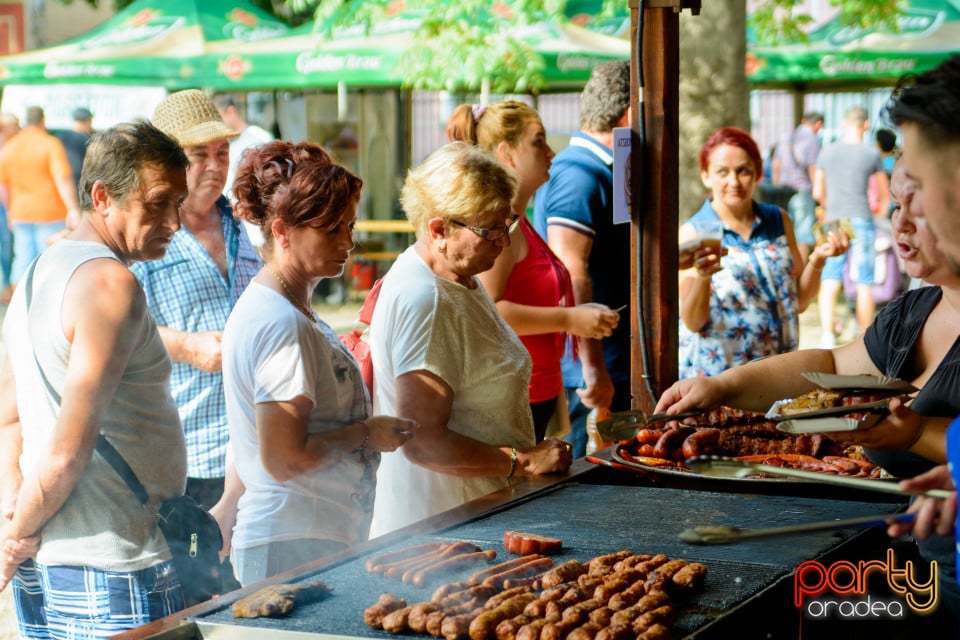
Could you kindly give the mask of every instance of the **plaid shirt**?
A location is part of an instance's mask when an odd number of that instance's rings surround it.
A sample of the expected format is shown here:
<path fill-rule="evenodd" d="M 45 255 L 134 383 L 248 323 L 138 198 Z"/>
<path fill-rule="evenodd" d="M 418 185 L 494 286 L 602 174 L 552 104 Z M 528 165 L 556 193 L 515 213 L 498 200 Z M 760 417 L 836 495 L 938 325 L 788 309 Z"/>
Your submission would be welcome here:
<path fill-rule="evenodd" d="M 216 263 L 191 233 L 183 227 L 176 233 L 164 257 L 158 260 L 134 264 L 130 267 L 144 289 L 148 305 L 159 326 L 189 332 L 222 331 L 237 299 L 263 265 L 239 221 L 233 218 L 230 206 L 222 196 L 217 204 L 223 223 L 228 275 L 225 282 Z M 171 380 L 171 391 L 178 408 L 184 431 L 188 454 L 188 478 L 222 478 L 225 474 L 225 454 L 228 437 L 227 417 L 222 372 L 206 373 L 186 363 L 174 362 Z"/>
<path fill-rule="evenodd" d="M 812 187 L 808 168 L 815 165 L 820 149 L 820 141 L 813 129 L 805 125 L 799 125 L 792 134 L 777 145 L 775 156 L 780 163 L 779 184 L 788 185 L 799 191 L 810 191 Z"/>

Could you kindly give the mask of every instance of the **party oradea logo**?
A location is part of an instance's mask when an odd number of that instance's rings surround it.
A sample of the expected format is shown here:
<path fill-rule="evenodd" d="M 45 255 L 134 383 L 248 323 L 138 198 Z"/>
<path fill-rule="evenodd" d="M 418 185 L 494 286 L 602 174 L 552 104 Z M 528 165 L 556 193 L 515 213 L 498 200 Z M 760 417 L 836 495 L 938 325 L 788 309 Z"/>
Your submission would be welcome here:
<path fill-rule="evenodd" d="M 933 613 L 939 604 L 938 581 L 938 563 L 930 560 L 928 570 L 909 560 L 898 566 L 894 550 L 888 548 L 885 560 L 836 561 L 828 565 L 816 560 L 805 561 L 798 566 L 794 574 L 794 604 L 802 611 L 805 618 L 816 620 L 898 620 L 907 618 L 911 612 L 923 615 Z"/>

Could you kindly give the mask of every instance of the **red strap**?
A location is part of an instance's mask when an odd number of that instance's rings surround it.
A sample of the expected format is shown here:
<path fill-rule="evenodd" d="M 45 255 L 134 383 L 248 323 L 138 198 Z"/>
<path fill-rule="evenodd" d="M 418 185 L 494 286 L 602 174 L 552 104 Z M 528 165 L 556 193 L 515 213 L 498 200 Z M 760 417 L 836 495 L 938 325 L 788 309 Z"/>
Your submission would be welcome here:
<path fill-rule="evenodd" d="M 358 317 L 359 321 L 367 325 L 370 325 L 383 280 L 383 278 L 377 279 L 368 293 L 359 311 Z"/>

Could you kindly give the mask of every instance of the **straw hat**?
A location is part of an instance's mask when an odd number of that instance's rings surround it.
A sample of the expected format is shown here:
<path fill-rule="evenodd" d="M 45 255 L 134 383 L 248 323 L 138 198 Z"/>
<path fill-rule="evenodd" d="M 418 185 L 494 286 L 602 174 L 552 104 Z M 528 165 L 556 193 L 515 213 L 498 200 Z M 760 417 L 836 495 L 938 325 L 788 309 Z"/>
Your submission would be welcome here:
<path fill-rule="evenodd" d="M 170 94 L 157 106 L 151 123 L 165 133 L 173 137 L 184 147 L 204 145 L 212 141 L 236 137 L 240 134 L 226 125 L 212 101 L 201 90 L 191 89 Z"/>

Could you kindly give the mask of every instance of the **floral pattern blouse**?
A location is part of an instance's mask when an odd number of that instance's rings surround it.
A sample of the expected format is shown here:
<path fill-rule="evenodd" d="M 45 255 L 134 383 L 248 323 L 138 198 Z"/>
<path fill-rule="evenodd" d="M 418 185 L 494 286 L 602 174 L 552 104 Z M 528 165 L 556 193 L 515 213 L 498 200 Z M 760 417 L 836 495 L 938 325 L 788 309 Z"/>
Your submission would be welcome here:
<path fill-rule="evenodd" d="M 699 332 L 691 332 L 680 322 L 679 378 L 710 376 L 758 358 L 796 350 L 798 346 L 799 322 L 798 283 L 792 273 L 794 262 L 786 237 L 780 207 L 754 202 L 755 221 L 749 239 L 745 239 L 725 226 L 722 244 L 728 249 L 728 254 L 722 258 L 723 269 L 711 277 L 710 319 Z M 720 219 L 708 199 L 699 212 L 690 219 L 690 223 Z"/>

